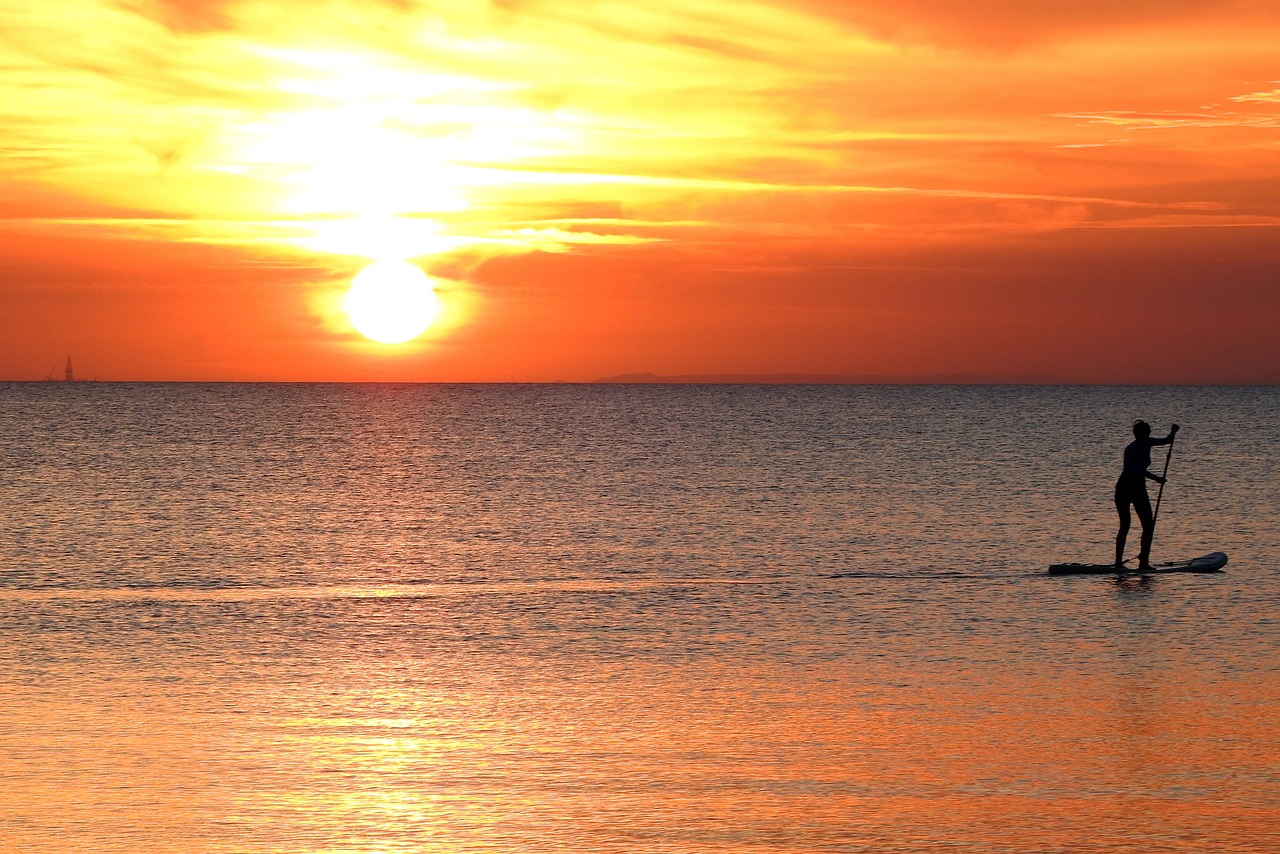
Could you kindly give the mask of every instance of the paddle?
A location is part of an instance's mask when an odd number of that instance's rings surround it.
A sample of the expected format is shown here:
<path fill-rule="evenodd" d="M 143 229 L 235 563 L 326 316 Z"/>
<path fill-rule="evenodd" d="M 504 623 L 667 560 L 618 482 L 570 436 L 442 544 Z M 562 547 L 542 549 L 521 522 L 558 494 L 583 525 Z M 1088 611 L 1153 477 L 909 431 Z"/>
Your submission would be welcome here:
<path fill-rule="evenodd" d="M 1157 518 L 1158 517 L 1164 486 L 1167 481 L 1167 474 L 1177 430 L 1176 424 L 1171 428 L 1170 435 L 1170 440 L 1162 474 L 1162 480 L 1158 493 L 1156 505 L 1153 513 L 1152 528 L 1153 535 Z"/>

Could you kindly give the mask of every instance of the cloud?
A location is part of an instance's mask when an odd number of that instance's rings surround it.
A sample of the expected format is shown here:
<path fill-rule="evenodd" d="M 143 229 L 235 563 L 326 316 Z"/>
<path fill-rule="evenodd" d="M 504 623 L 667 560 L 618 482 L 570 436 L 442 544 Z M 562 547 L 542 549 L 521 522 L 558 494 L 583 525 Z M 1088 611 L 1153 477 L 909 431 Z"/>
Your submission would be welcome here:
<path fill-rule="evenodd" d="M 1232 101 L 1245 102 L 1280 103 L 1280 89 L 1274 89 L 1274 90 L 1258 92 L 1246 95 L 1242 95 L 1231 98 Z"/>
<path fill-rule="evenodd" d="M 1243 0 L 1129 0 L 1120 4 L 1106 0 L 1079 0 L 1065 4 L 1056 0 L 991 0 L 981 3 L 955 3 L 950 0 L 898 0 L 892 4 L 867 0 L 798 0 L 802 7 L 865 30 L 886 41 L 899 44 L 931 44 L 955 47 L 1018 48 L 1053 42 L 1074 41 L 1112 32 L 1134 31 L 1195 22 L 1240 25 L 1280 22 L 1280 3 Z"/>
<path fill-rule="evenodd" d="M 572 251 L 649 238 L 648 223 L 715 223 L 678 229 L 690 241 L 717 229 L 753 236 L 763 222 L 794 239 L 835 239 L 838 227 L 876 229 L 901 239 L 987 228 L 1002 232 L 1190 216 L 1186 205 L 1223 202 L 1212 195 L 1144 203 L 1135 188 L 1222 161 L 1227 150 L 1189 143 L 1190 132 L 1276 127 L 1274 90 L 1229 97 L 1244 87 L 1211 76 L 1230 54 L 1237 79 L 1267 80 L 1249 63 L 1272 48 L 1261 36 L 1230 43 L 1141 42 L 1067 43 L 1088 33 L 1234 15 L 1235 3 L 1138 2 L 1115 9 L 1092 0 L 1070 5 L 1000 1 L 982 8 L 919 0 L 896 5 L 807 1 L 799 5 L 731 0 L 624 2 L 618 0 L 467 2 L 412 0 L 231 2 L 63 0 L 59 15 L 31 9 L 15 17 L 5 36 L 17 49 L 6 62 L 6 173 L 208 231 L 207 240 L 276 239 L 291 252 L 296 234 L 278 223 L 327 223 L 347 252 L 361 222 L 411 215 L 450 225 L 452 237 L 485 240 L 498 233 Z M 637 228 L 611 236 L 585 225 L 557 235 L 548 221 L 573 210 L 602 211 Z M 1116 136 L 1144 136 L 1139 154 L 1104 152 Z M 990 51 L 1047 40 L 1060 42 L 1052 50 Z M 1196 217 L 1231 216 L 1227 206 L 1194 208 Z M 938 50 L 930 42 L 983 47 L 979 51 Z"/>
<path fill-rule="evenodd" d="M 1125 128 L 1154 130 L 1163 129 L 1233 127 L 1280 128 L 1280 114 L 1220 112 L 1180 113 L 1163 112 L 1151 113 L 1118 110 L 1088 113 L 1060 114 L 1062 118 L 1068 118 Z M 1264 100 L 1255 98 L 1233 100 Z"/>
<path fill-rule="evenodd" d="M 143 17 L 154 20 L 175 31 L 202 32 L 229 28 L 232 24 L 230 10 L 236 0 L 117 0 L 117 5 L 122 9 Z"/>

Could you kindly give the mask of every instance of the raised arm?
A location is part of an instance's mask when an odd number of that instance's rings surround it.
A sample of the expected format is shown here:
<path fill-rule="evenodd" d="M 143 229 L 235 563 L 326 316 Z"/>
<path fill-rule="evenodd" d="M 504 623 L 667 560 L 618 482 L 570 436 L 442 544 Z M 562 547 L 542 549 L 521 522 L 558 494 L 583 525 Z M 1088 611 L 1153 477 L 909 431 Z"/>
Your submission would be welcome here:
<path fill-rule="evenodd" d="M 1168 435 L 1162 439 L 1150 439 L 1151 445 L 1171 445 L 1174 441 L 1179 428 L 1178 424 L 1173 424 Z M 1163 485 L 1167 481 L 1163 476 L 1156 475 L 1149 471 L 1145 471 L 1144 474 L 1147 479 L 1151 480 Z"/>
<path fill-rule="evenodd" d="M 1171 425 L 1170 431 L 1168 435 L 1161 439 L 1154 439 L 1150 440 L 1152 445 L 1156 445 L 1160 446 L 1172 444 L 1179 429 L 1179 425 L 1175 423 Z"/>

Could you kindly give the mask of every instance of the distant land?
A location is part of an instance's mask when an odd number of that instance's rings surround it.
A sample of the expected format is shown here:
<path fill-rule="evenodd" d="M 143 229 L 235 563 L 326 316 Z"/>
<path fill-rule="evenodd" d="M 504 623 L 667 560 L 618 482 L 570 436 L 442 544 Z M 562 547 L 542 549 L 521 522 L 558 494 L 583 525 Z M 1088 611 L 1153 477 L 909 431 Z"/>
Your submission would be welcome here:
<path fill-rule="evenodd" d="M 968 374 L 964 373 L 920 375 L 832 374 L 785 373 L 775 374 L 697 374 L 663 375 L 651 373 L 631 373 L 599 379 L 595 383 L 632 384 L 814 384 L 847 385 L 1050 385 L 1072 384 L 1071 380 L 1049 373 L 1002 375 Z"/>

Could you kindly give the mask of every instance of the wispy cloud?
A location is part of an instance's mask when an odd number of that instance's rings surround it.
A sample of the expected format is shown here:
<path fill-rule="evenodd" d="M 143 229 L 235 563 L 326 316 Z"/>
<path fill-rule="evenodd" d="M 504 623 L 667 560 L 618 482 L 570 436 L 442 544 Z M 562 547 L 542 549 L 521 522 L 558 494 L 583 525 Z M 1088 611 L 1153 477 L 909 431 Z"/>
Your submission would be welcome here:
<path fill-rule="evenodd" d="M 1150 130 L 1192 128 L 1237 127 L 1270 128 L 1280 127 L 1280 114 L 1239 113 L 1235 112 L 1169 113 L 1144 113 L 1136 111 L 1101 111 L 1095 112 L 1058 114 L 1063 118 L 1076 119 L 1094 123 L 1139 130 L 1146 129 Z M 1266 100 L 1258 98 L 1234 99 L 1235 100 Z"/>
<path fill-rule="evenodd" d="M 885 40 L 906 44 L 933 44 L 964 48 L 1013 50 L 1036 49 L 1046 44 L 1079 42 L 1095 38 L 1153 30 L 1195 28 L 1202 31 L 1226 26 L 1274 25 L 1276 10 L 1272 4 L 1235 0 L 1131 0 L 1122 4 L 1098 0 L 1064 3 L 1053 0 L 992 0 L 979 4 L 954 3 L 949 0 L 900 0 L 894 3 L 845 2 L 841 0 L 797 0 L 803 7 L 862 28 Z"/>
<path fill-rule="evenodd" d="M 1232 101 L 1245 102 L 1280 103 L 1280 89 L 1274 89 L 1269 91 L 1262 91 L 1249 94 L 1236 96 L 1231 99 Z"/>

